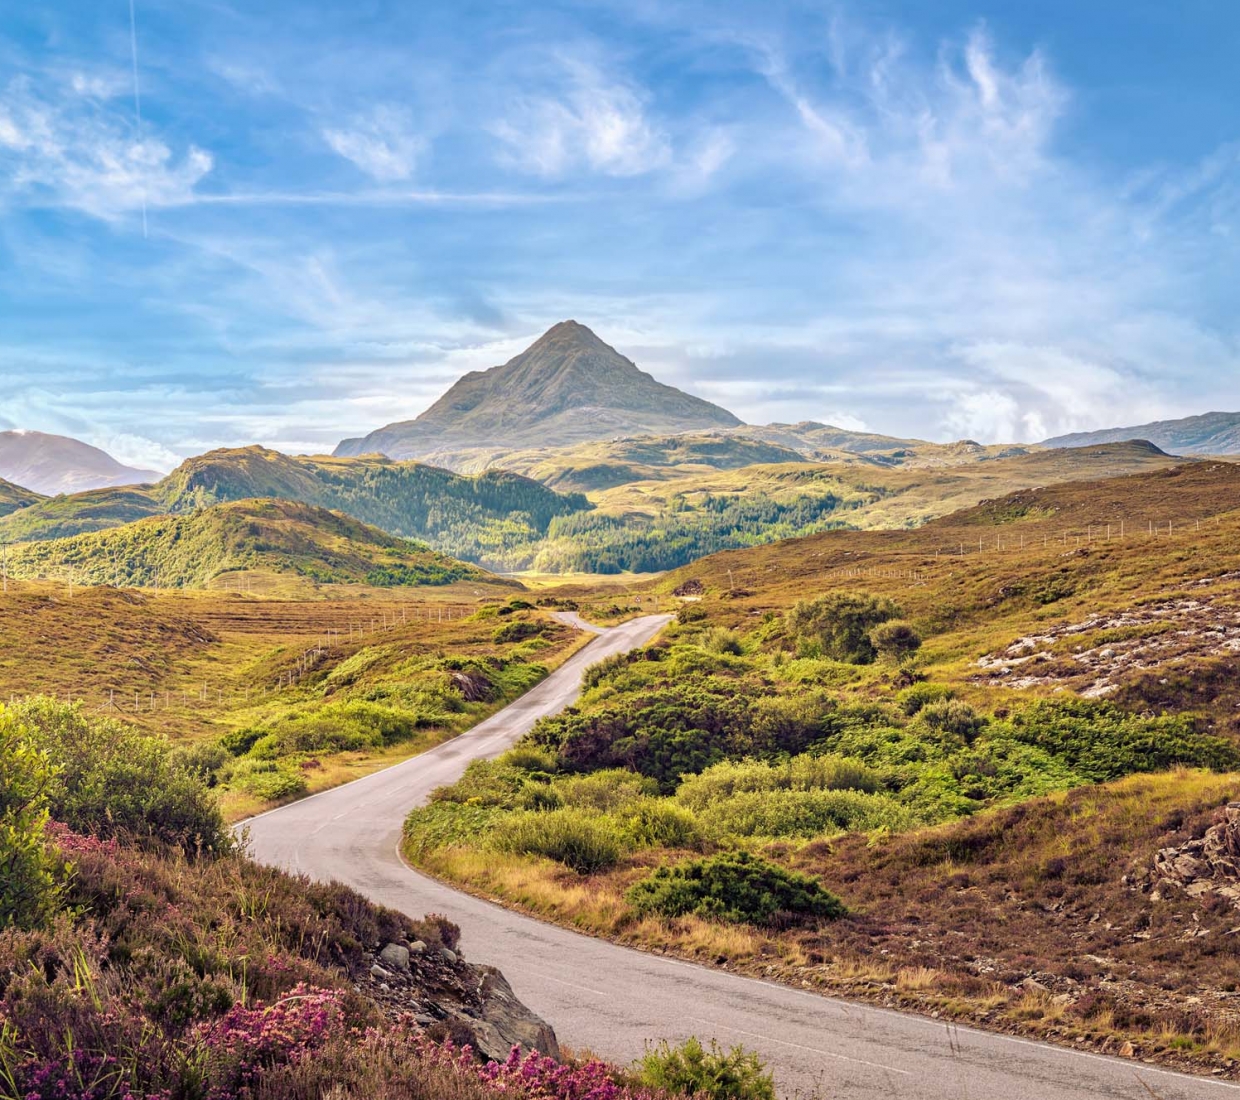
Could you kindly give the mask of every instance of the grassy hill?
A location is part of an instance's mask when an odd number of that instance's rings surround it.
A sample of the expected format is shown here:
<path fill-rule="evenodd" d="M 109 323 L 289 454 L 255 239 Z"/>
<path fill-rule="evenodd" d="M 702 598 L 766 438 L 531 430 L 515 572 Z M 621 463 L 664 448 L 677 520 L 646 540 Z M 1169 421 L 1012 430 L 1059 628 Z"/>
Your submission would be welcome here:
<path fill-rule="evenodd" d="M 219 504 L 176 515 L 158 515 L 104 531 L 19 545 L 10 549 L 9 572 L 17 578 L 72 577 L 78 585 L 206 587 L 226 573 L 287 573 L 325 583 L 366 583 L 380 585 L 438 585 L 486 577 L 483 571 L 324 508 L 282 500 L 248 500 Z"/>
<path fill-rule="evenodd" d="M 36 503 L 42 499 L 41 495 L 4 480 L 0 478 L 0 518 L 13 512 Z"/>

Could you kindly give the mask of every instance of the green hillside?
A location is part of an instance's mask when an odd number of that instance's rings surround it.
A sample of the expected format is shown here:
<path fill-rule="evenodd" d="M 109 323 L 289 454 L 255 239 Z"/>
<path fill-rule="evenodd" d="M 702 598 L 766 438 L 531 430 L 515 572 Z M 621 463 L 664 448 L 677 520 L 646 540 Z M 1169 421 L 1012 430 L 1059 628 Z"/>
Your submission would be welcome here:
<path fill-rule="evenodd" d="M 325 583 L 366 583 L 379 586 L 448 584 L 464 579 L 491 579 L 483 571 L 345 516 L 311 505 L 279 500 L 248 500 L 224 503 L 181 514 L 154 516 L 108 530 L 19 545 L 9 550 L 9 572 L 17 578 L 70 578 L 82 585 L 154 586 L 204 588 L 223 574 L 245 572 L 286 573 Z"/>
<path fill-rule="evenodd" d="M 0 479 L 0 517 L 6 516 L 13 512 L 36 503 L 42 499 L 38 494 L 7 481 Z"/>
<path fill-rule="evenodd" d="M 0 538 L 14 542 L 61 538 L 107 529 L 147 517 L 167 514 L 180 515 L 221 502 L 274 497 L 340 511 L 394 535 L 425 540 L 451 555 L 488 564 L 503 560 L 514 549 L 542 537 L 554 517 L 590 508 L 584 497 L 560 495 L 528 478 L 498 470 L 470 478 L 415 462 L 397 462 L 375 455 L 349 459 L 286 455 L 258 447 L 217 450 L 188 460 L 166 478 L 151 487 L 103 490 L 44 499 L 0 521 Z"/>

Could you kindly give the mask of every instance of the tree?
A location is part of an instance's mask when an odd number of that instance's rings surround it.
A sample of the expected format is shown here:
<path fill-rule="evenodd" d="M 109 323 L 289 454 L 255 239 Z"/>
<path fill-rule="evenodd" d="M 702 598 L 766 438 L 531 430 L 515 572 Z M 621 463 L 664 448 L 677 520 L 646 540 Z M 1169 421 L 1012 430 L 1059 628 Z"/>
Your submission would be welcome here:
<path fill-rule="evenodd" d="M 877 626 L 870 631 L 869 638 L 879 657 L 901 666 L 919 650 L 922 644 L 922 639 L 918 631 L 909 622 L 902 620 L 891 620 Z"/>
<path fill-rule="evenodd" d="M 787 621 L 791 632 L 803 647 L 836 660 L 857 664 L 870 664 L 878 653 L 869 633 L 873 628 L 897 617 L 901 611 L 892 601 L 865 593 L 833 593 L 816 599 L 799 601 L 788 614 Z"/>
<path fill-rule="evenodd" d="M 54 910 L 59 894 L 55 876 L 56 861 L 44 833 L 47 818 L 47 790 L 52 780 L 53 770 L 47 755 L 36 747 L 27 728 L 10 709 L 0 706 L 0 929 L 14 925 L 27 929 L 42 924 Z"/>

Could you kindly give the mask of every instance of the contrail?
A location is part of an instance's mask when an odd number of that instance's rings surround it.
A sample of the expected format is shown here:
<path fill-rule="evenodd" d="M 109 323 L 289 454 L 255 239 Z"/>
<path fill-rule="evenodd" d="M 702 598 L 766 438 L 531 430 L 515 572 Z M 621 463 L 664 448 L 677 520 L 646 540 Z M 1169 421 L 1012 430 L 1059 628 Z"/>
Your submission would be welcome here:
<path fill-rule="evenodd" d="M 140 142 L 142 137 L 142 123 L 136 28 L 135 0 L 129 0 L 133 86 L 137 132 Z M 146 194 L 144 186 L 140 187 L 142 221 L 144 240 L 148 235 Z"/>

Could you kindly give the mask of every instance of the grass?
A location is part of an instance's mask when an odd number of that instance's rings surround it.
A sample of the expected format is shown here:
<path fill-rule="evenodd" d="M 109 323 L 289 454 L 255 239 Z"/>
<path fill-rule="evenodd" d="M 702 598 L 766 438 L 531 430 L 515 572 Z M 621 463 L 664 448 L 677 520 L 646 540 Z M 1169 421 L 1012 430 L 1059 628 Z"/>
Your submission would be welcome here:
<path fill-rule="evenodd" d="M 83 701 L 91 712 L 117 717 L 178 744 L 204 750 L 232 731 L 254 726 L 279 731 L 313 719 L 332 705 L 368 699 L 415 723 L 409 733 L 392 744 L 370 743 L 355 749 L 289 752 L 282 757 L 309 792 L 324 789 L 396 762 L 450 738 L 503 705 L 586 643 L 589 636 L 548 623 L 549 633 L 532 640 L 498 647 L 494 641 L 495 620 L 475 618 L 481 607 L 500 606 L 513 590 L 472 583 L 418 590 L 375 589 L 364 586 L 326 586 L 315 596 L 302 589 L 284 598 L 246 593 L 95 588 L 69 590 L 65 584 L 10 581 L 8 594 L 0 595 L 0 699 L 38 694 Z M 225 786 L 220 797 L 231 820 L 247 816 L 273 804 L 237 786 Z M 470 701 L 462 694 L 481 668 L 489 685 L 488 697 Z M 548 621 L 543 611 L 520 611 L 516 616 Z"/>

